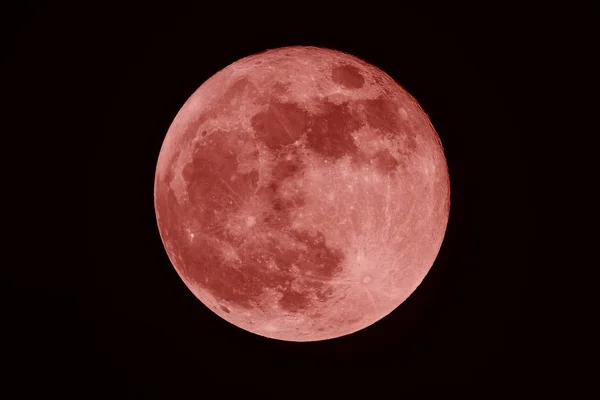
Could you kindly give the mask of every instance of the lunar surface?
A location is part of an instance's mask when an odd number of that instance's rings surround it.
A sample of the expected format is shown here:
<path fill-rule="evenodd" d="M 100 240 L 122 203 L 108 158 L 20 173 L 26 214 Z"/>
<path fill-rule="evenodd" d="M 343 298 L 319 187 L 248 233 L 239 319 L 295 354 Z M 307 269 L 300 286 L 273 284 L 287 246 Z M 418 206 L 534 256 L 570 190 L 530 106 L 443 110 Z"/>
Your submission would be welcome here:
<path fill-rule="evenodd" d="M 323 340 L 343 336 L 368 327 L 397 308 L 420 284 L 432 266 L 440 248 L 448 221 L 450 192 L 448 171 L 441 142 L 429 119 L 413 97 L 383 71 L 358 58 L 338 51 L 312 47 L 285 47 L 242 58 L 209 78 L 183 105 L 166 134 L 157 163 L 154 191 L 155 210 L 160 234 L 169 258 L 183 281 L 201 302 L 227 321 L 247 331 L 270 338 L 298 342 Z"/>

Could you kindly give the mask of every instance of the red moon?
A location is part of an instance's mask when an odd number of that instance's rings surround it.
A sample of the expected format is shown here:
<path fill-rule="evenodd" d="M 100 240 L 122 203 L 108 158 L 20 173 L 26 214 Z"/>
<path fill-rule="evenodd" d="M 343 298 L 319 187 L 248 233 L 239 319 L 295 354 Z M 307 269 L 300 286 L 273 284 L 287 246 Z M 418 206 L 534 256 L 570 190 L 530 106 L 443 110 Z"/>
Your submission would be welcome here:
<path fill-rule="evenodd" d="M 154 201 L 158 228 L 168 256 L 182 280 L 198 299 L 223 319 L 249 332 L 274 339 L 300 342 L 324 340 L 347 335 L 369 326 L 393 311 L 417 288 L 431 268 L 442 244 L 449 216 L 450 190 L 447 164 L 438 134 L 417 101 L 387 74 L 363 60 L 335 50 L 312 47 L 284 47 L 246 57 L 224 68 L 205 82 L 183 105 L 166 134 L 156 166 Z"/>

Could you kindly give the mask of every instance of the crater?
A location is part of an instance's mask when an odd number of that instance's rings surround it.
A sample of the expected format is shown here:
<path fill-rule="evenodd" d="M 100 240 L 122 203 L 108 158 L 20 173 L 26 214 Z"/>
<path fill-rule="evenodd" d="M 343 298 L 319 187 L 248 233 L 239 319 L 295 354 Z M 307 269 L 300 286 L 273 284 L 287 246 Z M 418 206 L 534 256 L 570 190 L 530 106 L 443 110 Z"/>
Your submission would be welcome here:
<path fill-rule="evenodd" d="M 333 68 L 331 77 L 334 82 L 348 89 L 358 89 L 363 87 L 365 80 L 361 73 L 359 69 L 351 65 L 342 65 L 337 67 Z"/>

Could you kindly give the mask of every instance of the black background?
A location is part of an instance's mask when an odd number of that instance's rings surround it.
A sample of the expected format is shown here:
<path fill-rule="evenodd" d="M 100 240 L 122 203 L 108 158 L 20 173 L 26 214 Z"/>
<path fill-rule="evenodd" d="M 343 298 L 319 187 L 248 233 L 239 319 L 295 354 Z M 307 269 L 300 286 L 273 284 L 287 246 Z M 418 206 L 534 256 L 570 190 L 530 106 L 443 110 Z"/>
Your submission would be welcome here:
<path fill-rule="evenodd" d="M 15 57 L 29 74 L 40 60 L 69 59 L 55 79 L 68 77 L 81 94 L 70 99 L 85 121 L 78 144 L 89 149 L 81 163 L 89 168 L 79 172 L 88 186 L 87 254 L 81 267 L 92 275 L 74 279 L 83 296 L 74 297 L 40 284 L 35 289 L 47 299 L 36 311 L 47 324 L 45 339 L 37 346 L 51 357 L 40 364 L 46 373 L 54 372 L 53 385 L 87 388 L 85 398 L 96 394 L 113 398 L 179 398 L 183 393 L 206 398 L 227 398 L 239 393 L 284 397 L 305 391 L 318 399 L 322 389 L 329 388 L 336 398 L 361 391 L 406 389 L 417 384 L 477 384 L 492 387 L 520 385 L 543 377 L 543 349 L 534 333 L 537 320 L 531 301 L 534 291 L 529 242 L 535 231 L 528 146 L 532 139 L 526 120 L 535 90 L 532 78 L 538 71 L 533 67 L 544 39 L 543 16 L 515 8 L 415 7 L 364 4 L 359 8 L 321 9 L 302 3 L 242 10 L 234 3 L 218 11 L 216 7 L 153 6 L 61 8 L 31 7 L 15 37 Z M 429 115 L 444 144 L 451 178 L 451 210 L 447 233 L 436 262 L 422 284 L 399 309 L 371 327 L 340 339 L 313 343 L 290 343 L 262 338 L 229 325 L 201 304 L 186 288 L 171 265 L 160 240 L 153 208 L 153 182 L 156 162 L 166 131 L 182 104 L 208 77 L 241 57 L 287 45 L 311 45 L 337 49 L 358 56 L 386 71 L 414 96 Z"/>

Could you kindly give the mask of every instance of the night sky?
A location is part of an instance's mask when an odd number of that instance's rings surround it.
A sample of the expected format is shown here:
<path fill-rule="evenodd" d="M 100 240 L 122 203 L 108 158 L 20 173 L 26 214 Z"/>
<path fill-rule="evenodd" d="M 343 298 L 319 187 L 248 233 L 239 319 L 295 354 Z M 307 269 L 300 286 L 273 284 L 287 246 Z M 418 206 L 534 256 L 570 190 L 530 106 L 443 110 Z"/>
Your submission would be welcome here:
<path fill-rule="evenodd" d="M 84 285 L 94 293 L 92 306 L 70 307 L 74 312 L 54 322 L 86 327 L 87 339 L 78 336 L 76 349 L 63 352 L 77 383 L 103 398 L 179 398 L 185 394 L 207 399 L 242 395 L 283 398 L 305 392 L 315 399 L 323 389 L 340 398 L 362 392 L 370 399 L 418 384 L 478 384 L 490 387 L 520 383 L 533 377 L 538 350 L 535 344 L 529 299 L 532 282 L 529 248 L 533 227 L 529 168 L 525 152 L 529 134 L 522 121 L 527 111 L 533 29 L 529 18 L 512 9 L 409 8 L 372 7 L 368 2 L 353 10 L 321 11 L 302 3 L 284 4 L 273 10 L 241 10 L 232 4 L 219 11 L 215 8 L 149 6 L 75 10 L 74 29 L 62 28 L 62 35 L 77 44 L 73 50 L 87 70 L 79 82 L 92 94 L 89 124 L 96 133 L 88 142 L 88 254 L 81 266 L 94 274 Z M 167 129 L 181 106 L 201 84 L 219 70 L 245 56 L 286 45 L 310 45 L 338 49 L 364 59 L 388 73 L 414 96 L 429 116 L 444 146 L 451 180 L 451 203 L 449 224 L 439 256 L 423 283 L 397 310 L 374 325 L 354 334 L 325 342 L 293 343 L 264 338 L 244 331 L 219 318 L 192 295 L 172 267 L 161 242 L 154 214 L 153 185 L 156 161 Z M 41 23 L 43 17 L 37 14 L 31 21 Z M 56 339 L 67 347 L 69 339 Z"/>

